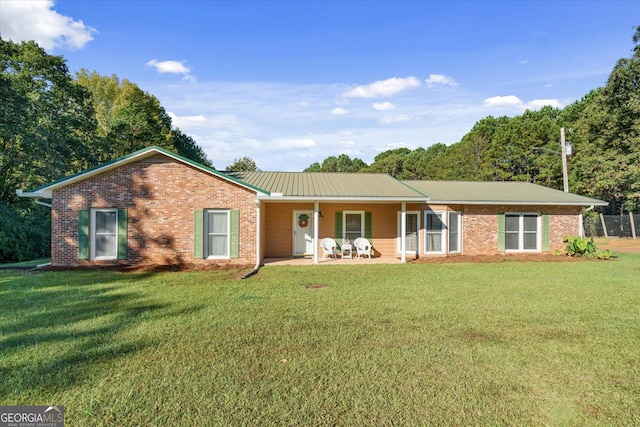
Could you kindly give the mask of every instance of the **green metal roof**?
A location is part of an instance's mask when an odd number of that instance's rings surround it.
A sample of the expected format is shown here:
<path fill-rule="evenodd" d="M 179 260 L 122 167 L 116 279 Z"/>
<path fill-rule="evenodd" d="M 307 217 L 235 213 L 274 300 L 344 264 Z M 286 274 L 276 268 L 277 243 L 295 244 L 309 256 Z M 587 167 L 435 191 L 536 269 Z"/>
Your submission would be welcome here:
<path fill-rule="evenodd" d="M 299 198 L 323 198 L 386 199 L 427 200 L 425 195 L 390 176 L 385 174 L 337 173 L 302 172 L 227 172 L 232 176 L 251 185 L 265 190 L 276 196 L 281 193 L 282 197 Z"/>
<path fill-rule="evenodd" d="M 128 163 L 142 160 L 159 154 L 190 165 L 205 172 L 230 181 L 256 192 L 260 196 L 271 200 L 284 199 L 306 199 L 388 201 L 426 201 L 432 203 L 479 204 L 543 205 L 606 206 L 607 202 L 561 191 L 525 182 L 472 182 L 450 181 L 400 181 L 386 174 L 299 172 L 222 172 L 197 163 L 162 148 L 152 146 L 99 166 L 40 187 L 27 193 L 17 190 L 18 195 L 23 197 L 50 198 L 53 190 L 107 171 Z"/>
<path fill-rule="evenodd" d="M 429 196 L 430 203 L 484 204 L 537 205 L 547 205 L 606 206 L 607 202 L 557 190 L 526 182 L 473 182 L 451 181 L 405 181 L 406 184 Z"/>

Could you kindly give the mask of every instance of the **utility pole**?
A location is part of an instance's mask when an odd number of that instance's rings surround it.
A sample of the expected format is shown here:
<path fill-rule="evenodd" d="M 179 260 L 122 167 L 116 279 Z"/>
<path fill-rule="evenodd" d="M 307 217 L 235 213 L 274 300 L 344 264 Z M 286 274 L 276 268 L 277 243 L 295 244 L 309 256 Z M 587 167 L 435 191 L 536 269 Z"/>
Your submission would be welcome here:
<path fill-rule="evenodd" d="M 564 192 L 569 192 L 568 180 L 567 165 L 567 158 L 565 136 L 565 130 L 562 126 L 560 135 L 561 137 L 561 152 L 562 160 L 563 176 Z"/>

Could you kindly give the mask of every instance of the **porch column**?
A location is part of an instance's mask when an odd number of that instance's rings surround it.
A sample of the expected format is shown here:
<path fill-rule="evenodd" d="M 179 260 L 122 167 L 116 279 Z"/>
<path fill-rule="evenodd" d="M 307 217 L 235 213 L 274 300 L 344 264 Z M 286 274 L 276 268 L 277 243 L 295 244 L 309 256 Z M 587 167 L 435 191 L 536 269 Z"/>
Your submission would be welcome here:
<path fill-rule="evenodd" d="M 406 264 L 406 202 L 402 202 L 401 206 L 401 262 Z"/>
<path fill-rule="evenodd" d="M 314 205 L 314 209 L 313 228 L 314 226 L 313 234 L 314 232 L 313 239 L 313 264 L 319 264 L 318 244 L 319 222 L 319 202 L 315 200 Z"/>

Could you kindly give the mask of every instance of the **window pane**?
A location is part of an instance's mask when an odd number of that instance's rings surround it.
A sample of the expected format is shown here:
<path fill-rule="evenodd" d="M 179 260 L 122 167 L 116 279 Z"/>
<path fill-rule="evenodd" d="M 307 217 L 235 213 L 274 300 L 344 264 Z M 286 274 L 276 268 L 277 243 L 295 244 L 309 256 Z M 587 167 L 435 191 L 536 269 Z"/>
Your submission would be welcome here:
<path fill-rule="evenodd" d="M 208 223 L 209 229 L 209 234 L 226 234 L 227 230 L 227 212 L 210 212 L 209 215 L 209 225 Z"/>
<path fill-rule="evenodd" d="M 438 213 L 439 214 L 433 213 L 428 213 L 426 219 L 427 217 L 427 223 L 426 225 L 427 231 L 440 231 L 443 229 L 442 214 Z"/>
<path fill-rule="evenodd" d="M 515 232 L 519 231 L 520 225 L 520 216 L 518 215 L 506 215 L 505 218 L 505 231 L 515 231 Z"/>
<path fill-rule="evenodd" d="M 538 217 L 535 215 L 525 215 L 524 218 L 524 231 L 537 231 Z"/>
<path fill-rule="evenodd" d="M 96 225 L 95 232 L 98 233 L 116 233 L 116 211 L 107 212 L 101 211 L 96 211 L 95 214 Z"/>
<path fill-rule="evenodd" d="M 449 212 L 449 252 L 459 252 L 459 219 L 460 215 L 456 212 Z"/>
<path fill-rule="evenodd" d="M 518 250 L 519 248 L 519 233 L 505 233 L 505 249 L 508 250 Z"/>
<path fill-rule="evenodd" d="M 426 238 L 427 240 L 426 244 L 427 248 L 426 247 L 427 252 L 438 252 L 442 251 L 442 237 L 440 233 L 436 234 L 427 234 Z"/>
<path fill-rule="evenodd" d="M 206 236 L 206 256 L 227 257 L 229 249 L 229 211 L 212 211 L 207 211 Z"/>
<path fill-rule="evenodd" d="M 96 247 L 95 248 L 95 257 L 112 257 L 116 256 L 116 242 L 117 240 L 115 235 L 104 234 L 102 235 L 96 235 L 95 240 Z"/>
<path fill-rule="evenodd" d="M 406 214 L 406 237 L 405 239 L 406 251 L 411 252 L 416 252 L 418 249 L 418 214 Z"/>
<path fill-rule="evenodd" d="M 356 238 L 363 237 L 362 226 L 362 215 L 359 213 L 355 214 L 351 214 L 347 213 L 345 216 L 345 238 L 353 242 Z"/>
<path fill-rule="evenodd" d="M 533 250 L 537 249 L 537 234 L 535 233 L 525 233 L 524 236 L 524 248 L 522 249 L 529 250 Z"/>
<path fill-rule="evenodd" d="M 208 256 L 227 256 L 227 235 L 209 235 L 209 239 L 208 243 L 209 251 Z"/>

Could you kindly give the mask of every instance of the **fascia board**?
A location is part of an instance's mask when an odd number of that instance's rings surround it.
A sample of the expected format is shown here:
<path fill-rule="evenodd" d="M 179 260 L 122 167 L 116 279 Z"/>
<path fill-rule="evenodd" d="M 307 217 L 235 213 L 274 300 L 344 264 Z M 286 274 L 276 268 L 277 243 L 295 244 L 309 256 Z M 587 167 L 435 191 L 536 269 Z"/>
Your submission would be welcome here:
<path fill-rule="evenodd" d="M 428 203 L 437 204 L 446 204 L 469 205 L 496 205 L 541 206 L 539 205 L 548 206 L 607 206 L 609 202 L 597 201 L 574 202 L 546 201 L 473 201 L 451 200 L 432 200 Z"/>
<path fill-rule="evenodd" d="M 373 203 L 386 202 L 399 202 L 422 203 L 428 203 L 430 199 L 423 197 L 417 197 L 413 198 L 403 197 L 336 197 L 291 196 L 274 196 L 273 194 L 269 196 L 258 196 L 258 200 L 277 202 L 281 201 L 292 202 L 312 202 L 316 201 L 321 202 L 353 202 L 364 203 L 369 202 Z"/>

